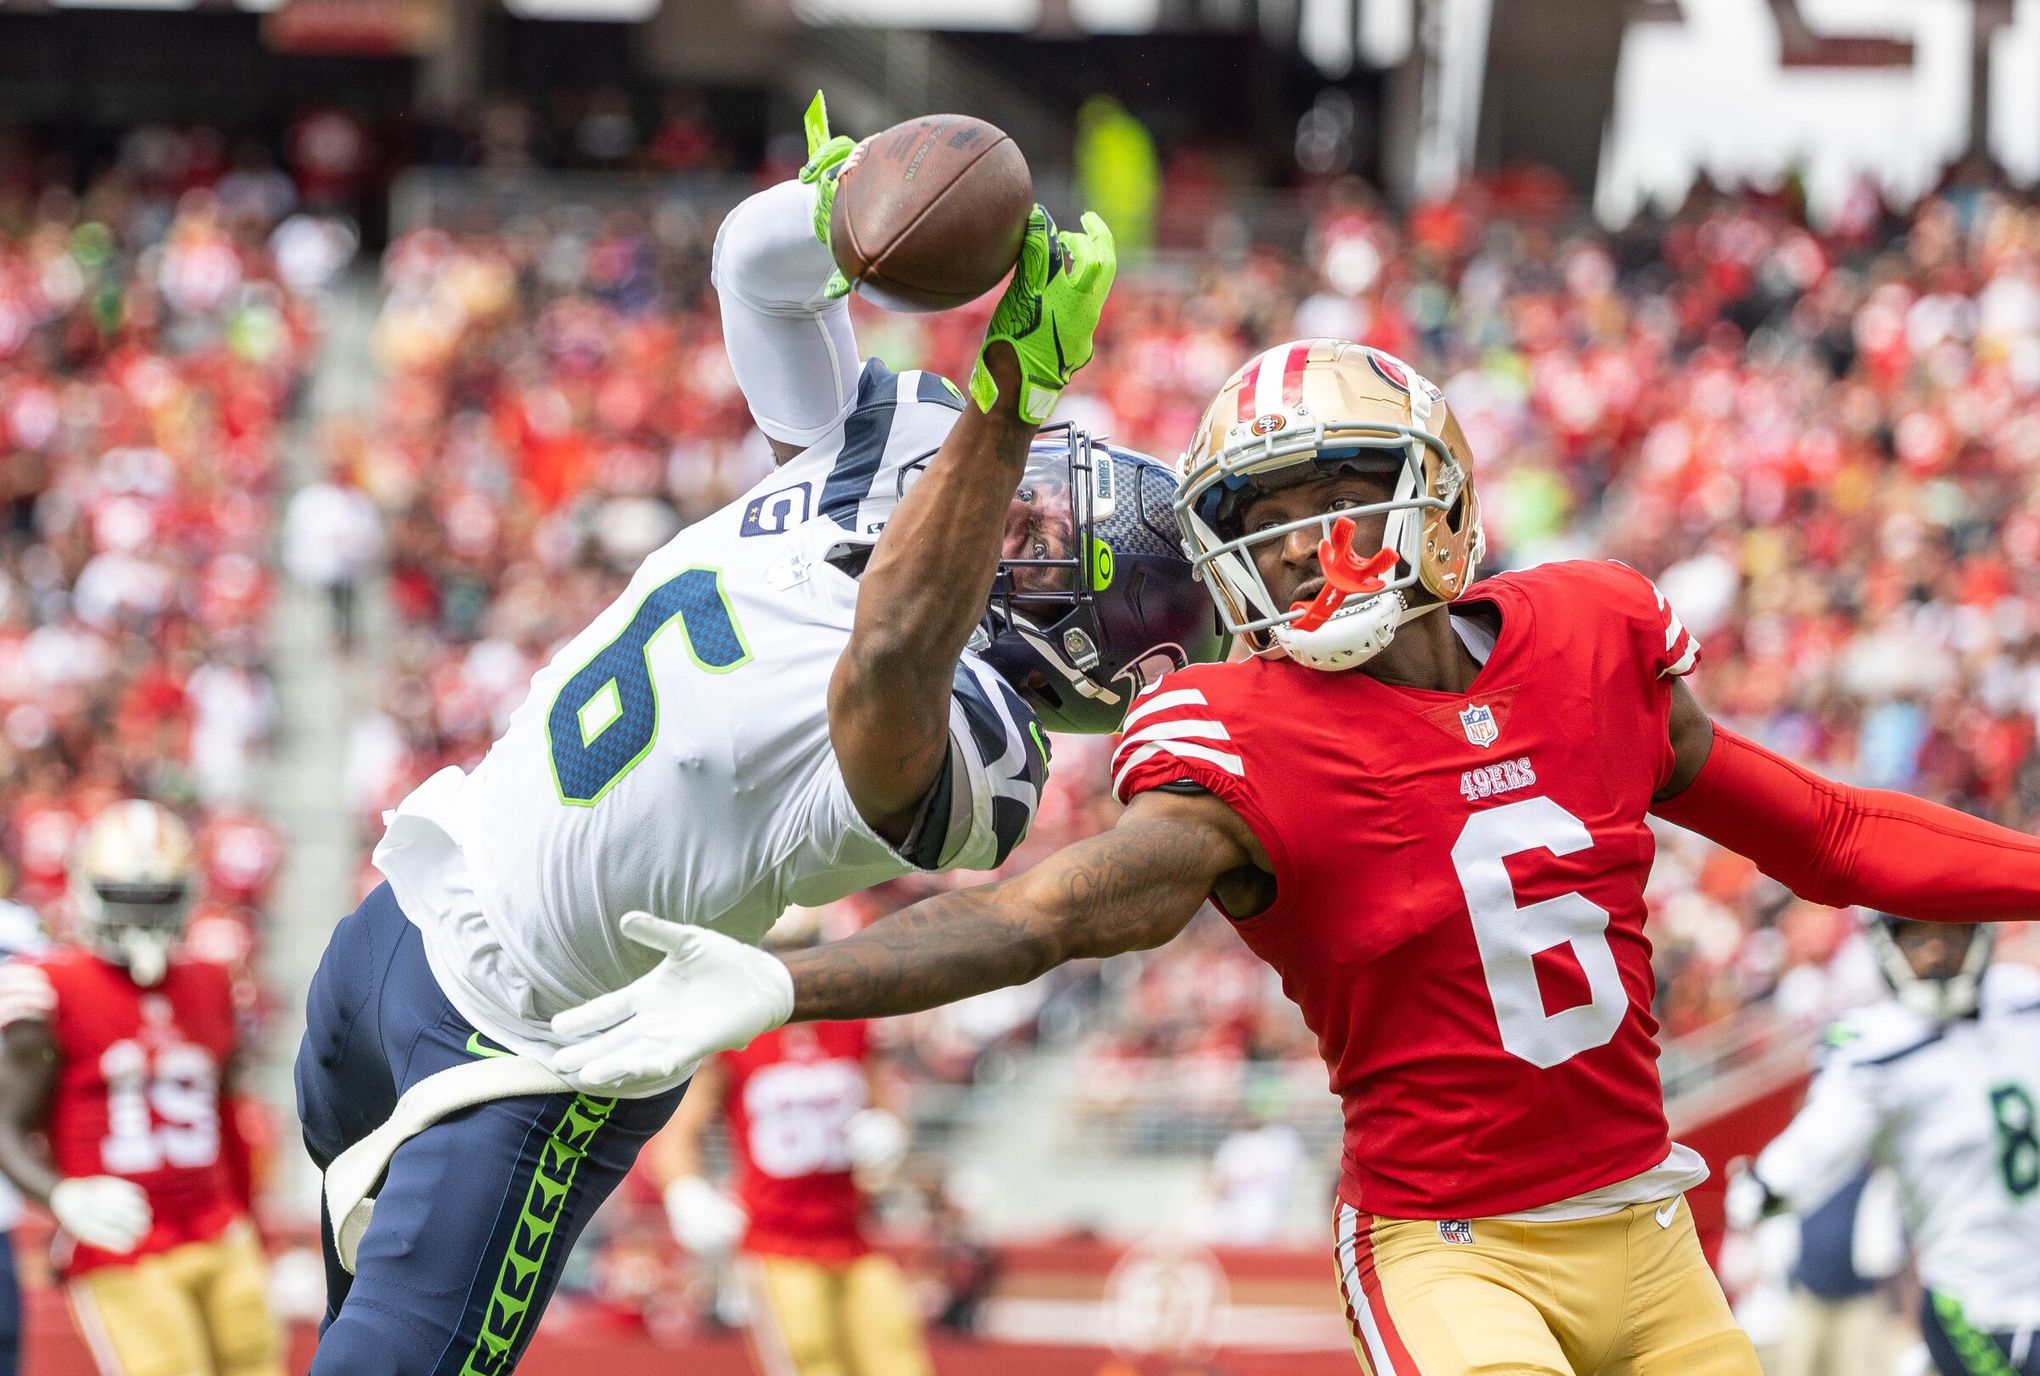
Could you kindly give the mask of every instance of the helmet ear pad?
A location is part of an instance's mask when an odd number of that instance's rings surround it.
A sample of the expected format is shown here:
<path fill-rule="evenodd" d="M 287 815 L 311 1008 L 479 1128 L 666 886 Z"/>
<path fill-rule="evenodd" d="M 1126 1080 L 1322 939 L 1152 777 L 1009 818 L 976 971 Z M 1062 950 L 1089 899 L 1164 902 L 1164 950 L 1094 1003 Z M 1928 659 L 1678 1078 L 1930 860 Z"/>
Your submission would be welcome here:
<path fill-rule="evenodd" d="M 1423 451 L 1427 492 L 1452 491 L 1446 510 L 1424 513 L 1417 571 L 1421 584 L 1442 601 L 1454 600 L 1477 577 L 1477 565 L 1485 550 L 1478 498 L 1464 469 L 1452 456 L 1469 452 L 1456 418 L 1448 412 L 1441 437 L 1449 454 L 1426 446 Z"/>

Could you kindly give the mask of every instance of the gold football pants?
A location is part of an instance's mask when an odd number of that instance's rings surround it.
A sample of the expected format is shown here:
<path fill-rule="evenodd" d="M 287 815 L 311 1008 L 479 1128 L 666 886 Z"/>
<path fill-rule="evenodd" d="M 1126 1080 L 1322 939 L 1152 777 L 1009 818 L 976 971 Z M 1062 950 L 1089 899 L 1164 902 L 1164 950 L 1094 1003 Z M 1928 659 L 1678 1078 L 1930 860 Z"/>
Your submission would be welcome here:
<path fill-rule="evenodd" d="M 741 1261 L 750 1304 L 749 1339 L 755 1364 L 763 1376 L 930 1376 L 932 1369 L 923 1340 L 920 1322 L 902 1273 L 889 1257 L 872 1253 L 851 1262 L 830 1264 L 801 1258 L 751 1255 Z"/>
<path fill-rule="evenodd" d="M 1705 1260 L 1683 1197 L 1630 1207 L 1601 1218 L 1554 1222 L 1392 1220 L 1372 1217 L 1341 1203 L 1335 1208 L 1335 1254 L 1349 1327 L 1363 1371 L 1377 1376 L 1762 1376 L 1753 1347 L 1736 1325 L 1716 1279 Z"/>
<path fill-rule="evenodd" d="M 265 1261 L 252 1229 L 244 1221 L 211 1241 L 188 1244 L 123 1265 L 89 1271 L 67 1285 L 67 1295 L 78 1327 L 102 1376 L 282 1376 L 278 1331 L 267 1306 Z"/>

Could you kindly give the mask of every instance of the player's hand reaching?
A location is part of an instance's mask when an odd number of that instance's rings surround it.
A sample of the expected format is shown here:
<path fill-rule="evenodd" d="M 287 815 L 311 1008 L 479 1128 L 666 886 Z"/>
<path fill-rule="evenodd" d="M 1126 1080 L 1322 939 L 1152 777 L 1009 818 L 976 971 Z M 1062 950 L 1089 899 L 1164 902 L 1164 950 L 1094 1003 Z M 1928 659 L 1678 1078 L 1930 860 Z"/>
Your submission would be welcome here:
<path fill-rule="evenodd" d="M 750 1221 L 744 1209 L 700 1176 L 683 1176 L 673 1181 L 664 1192 L 662 1201 L 672 1236 L 689 1252 L 699 1257 L 718 1258 L 727 1254 L 741 1239 Z"/>
<path fill-rule="evenodd" d="M 148 1233 L 152 1225 L 152 1211 L 143 1189 L 131 1181 L 111 1175 L 65 1178 L 50 1191 L 50 1209 L 60 1227 L 77 1240 L 100 1250 L 117 1253 L 130 1252 Z"/>
<path fill-rule="evenodd" d="M 852 1115 L 845 1126 L 845 1142 L 856 1186 L 868 1193 L 878 1191 L 891 1182 L 906 1162 L 910 1143 L 907 1128 L 898 1116 L 883 1108 L 872 1107 Z"/>
<path fill-rule="evenodd" d="M 1000 394 L 985 355 L 1001 342 L 1014 350 L 1020 369 L 1018 408 L 1021 419 L 1037 426 L 1047 421 L 1064 387 L 1093 356 L 1093 337 L 1116 272 L 1116 250 L 1112 233 L 1102 218 L 1089 211 L 1082 216 L 1083 232 L 1060 232 L 1046 210 L 1037 204 L 1031 214 L 1018 265 L 994 313 L 970 380 L 970 394 L 982 410 L 989 412 Z"/>
<path fill-rule="evenodd" d="M 628 1098 L 665 1088 L 713 1052 L 738 1048 L 787 1020 L 793 1009 L 793 985 L 784 963 L 761 950 L 707 929 L 670 922 L 636 910 L 623 917 L 619 928 L 628 939 L 665 954 L 659 964 L 629 985 L 556 1015 L 550 1023 L 554 1034 L 572 1043 L 551 1057 L 550 1067 L 578 1091 Z"/>
<path fill-rule="evenodd" d="M 852 157 L 859 145 L 845 135 L 831 135 L 824 94 L 819 90 L 802 118 L 808 157 L 796 176 L 800 182 L 815 188 L 813 223 L 816 238 L 825 247 L 831 247 L 830 227 L 835 196 L 842 176 L 850 169 Z M 838 267 L 832 271 L 824 290 L 825 298 L 836 299 L 847 295 L 852 285 Z"/>

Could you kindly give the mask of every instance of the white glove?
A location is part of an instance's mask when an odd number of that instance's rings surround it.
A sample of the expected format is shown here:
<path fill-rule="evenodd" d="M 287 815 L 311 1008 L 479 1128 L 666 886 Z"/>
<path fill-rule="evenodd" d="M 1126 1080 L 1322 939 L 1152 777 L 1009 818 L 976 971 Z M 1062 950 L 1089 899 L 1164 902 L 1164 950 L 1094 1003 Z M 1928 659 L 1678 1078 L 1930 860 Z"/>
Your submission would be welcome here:
<path fill-rule="evenodd" d="M 70 1177 L 59 1182 L 50 1193 L 50 1209 L 62 1229 L 78 1241 L 107 1252 L 123 1253 L 131 1250 L 148 1234 L 152 1225 L 152 1212 L 144 1191 L 131 1181 L 112 1176 Z"/>
<path fill-rule="evenodd" d="M 896 1115 L 882 1108 L 867 1108 L 853 1115 L 845 1126 L 845 1142 L 852 1165 L 853 1177 L 858 1188 L 868 1193 L 881 1189 L 893 1179 L 908 1158 L 909 1136 L 906 1126 Z"/>
<path fill-rule="evenodd" d="M 698 1175 L 675 1179 L 664 1191 L 663 1202 L 670 1230 L 677 1241 L 693 1255 L 712 1259 L 725 1255 L 740 1241 L 748 1225 L 748 1217 L 743 1208 Z"/>
<path fill-rule="evenodd" d="M 1724 1197 L 1725 1219 L 1728 1227 L 1741 1230 L 1753 1229 L 1768 1216 L 1778 1212 L 1775 1200 L 1763 1183 L 1747 1165 L 1739 1162 L 1731 1165 Z"/>
<path fill-rule="evenodd" d="M 624 915 L 619 928 L 627 938 L 666 954 L 656 967 L 627 986 L 556 1015 L 550 1023 L 554 1034 L 571 1043 L 552 1055 L 549 1066 L 577 1090 L 608 1096 L 629 1097 L 659 1092 L 685 1078 L 700 1061 L 713 1052 L 736 1049 L 785 1022 L 793 1010 L 792 978 L 782 961 L 745 943 L 703 928 L 670 922 L 638 910 Z"/>

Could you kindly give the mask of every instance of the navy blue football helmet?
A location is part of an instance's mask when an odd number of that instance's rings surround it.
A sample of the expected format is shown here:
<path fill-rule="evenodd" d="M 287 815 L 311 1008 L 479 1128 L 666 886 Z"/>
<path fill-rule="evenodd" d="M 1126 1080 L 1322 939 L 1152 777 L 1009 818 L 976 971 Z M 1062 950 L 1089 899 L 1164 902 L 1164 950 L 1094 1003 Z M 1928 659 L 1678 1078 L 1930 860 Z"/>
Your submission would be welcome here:
<path fill-rule="evenodd" d="M 1170 469 L 1150 457 L 1111 445 L 1069 425 L 1046 427 L 1036 439 L 1009 513 L 1001 560 L 984 623 L 970 643 L 1032 707 L 1045 728 L 1093 735 L 1117 730 L 1136 692 L 1170 669 L 1222 659 L 1228 646 L 1209 596 L 1192 574 L 1173 511 L 1178 482 Z"/>

